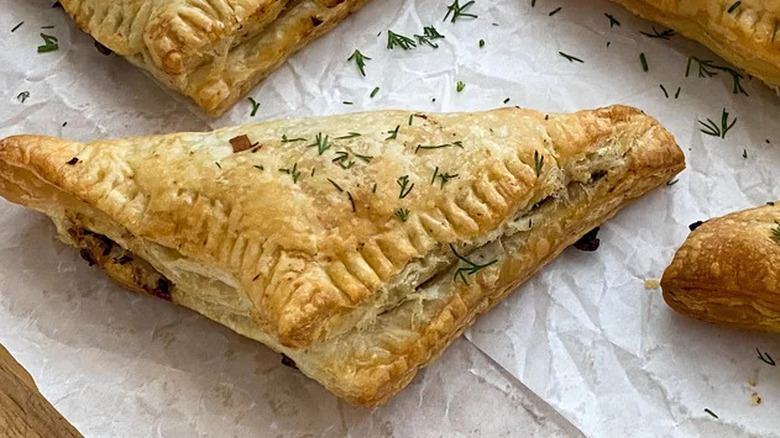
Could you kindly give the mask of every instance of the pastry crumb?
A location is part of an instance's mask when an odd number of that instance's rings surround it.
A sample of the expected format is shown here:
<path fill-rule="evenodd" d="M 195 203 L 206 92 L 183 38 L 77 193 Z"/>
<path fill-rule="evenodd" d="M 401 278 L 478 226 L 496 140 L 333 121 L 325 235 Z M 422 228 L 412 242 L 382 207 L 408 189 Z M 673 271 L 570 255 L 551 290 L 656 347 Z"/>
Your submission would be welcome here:
<path fill-rule="evenodd" d="M 752 401 L 753 405 L 760 405 L 762 402 L 762 400 L 760 396 L 755 392 L 753 392 L 751 396 Z"/>
<path fill-rule="evenodd" d="M 647 289 L 658 289 L 660 286 L 660 280 L 656 279 L 646 279 L 644 283 L 644 287 Z"/>

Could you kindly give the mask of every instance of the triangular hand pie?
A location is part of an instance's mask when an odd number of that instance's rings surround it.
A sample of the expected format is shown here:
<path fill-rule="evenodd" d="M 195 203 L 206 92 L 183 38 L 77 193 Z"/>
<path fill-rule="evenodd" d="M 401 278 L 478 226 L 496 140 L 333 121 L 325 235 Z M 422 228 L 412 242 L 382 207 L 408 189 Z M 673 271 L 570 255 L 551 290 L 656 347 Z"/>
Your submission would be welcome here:
<path fill-rule="evenodd" d="M 734 213 L 694 225 L 694 229 L 665 272 L 661 282 L 665 301 L 675 310 L 681 314 L 714 323 L 780 333 L 780 246 L 780 203 L 771 203 L 764 206 Z"/>
<path fill-rule="evenodd" d="M 703 44 L 728 61 L 780 91 L 780 1 L 770 0 L 612 0 L 621 4 L 636 14 L 644 18 L 655 21 Z"/>
<path fill-rule="evenodd" d="M 684 168 L 684 156 L 669 133 L 653 119 L 632 108 L 617 106 L 572 114 L 545 114 L 513 107 L 480 113 L 439 114 L 390 111 L 261 123 L 203 133 L 187 133 L 82 143 L 40 136 L 15 136 L 0 142 L 0 195 L 48 214 L 55 223 L 61 238 L 126 286 L 193 309 L 290 357 L 301 371 L 355 404 L 379 405 L 400 389 L 481 314 L 566 248 L 632 200 L 665 183 Z"/>
<path fill-rule="evenodd" d="M 81 28 L 103 45 L 154 75 L 159 81 L 191 98 L 213 116 L 223 113 L 251 88 L 270 74 L 292 54 L 329 30 L 369 0 L 124 0 L 59 0 L 62 6 Z"/>

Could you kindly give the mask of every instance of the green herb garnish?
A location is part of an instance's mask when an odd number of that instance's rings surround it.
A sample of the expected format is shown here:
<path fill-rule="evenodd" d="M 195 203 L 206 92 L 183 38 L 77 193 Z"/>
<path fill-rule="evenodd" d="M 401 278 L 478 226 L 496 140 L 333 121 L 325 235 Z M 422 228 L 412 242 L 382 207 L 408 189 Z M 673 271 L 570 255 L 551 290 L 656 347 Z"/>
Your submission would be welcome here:
<path fill-rule="evenodd" d="M 11 33 L 13 33 L 18 29 L 24 24 L 24 21 L 20 22 L 11 29 Z"/>
<path fill-rule="evenodd" d="M 370 98 L 374 98 L 378 93 L 380 90 L 380 86 L 379 88 L 378 86 L 374 88 L 370 94 Z"/>
<path fill-rule="evenodd" d="M 649 70 L 649 68 L 645 53 L 643 51 L 639 56 L 643 71 L 646 72 L 650 71 Z"/>
<path fill-rule="evenodd" d="M 386 133 L 391 134 L 384 140 L 388 140 L 397 139 L 398 133 L 399 135 L 400 125 L 397 125 L 395 129 Z"/>
<path fill-rule="evenodd" d="M 458 81 L 456 86 L 457 92 L 461 92 L 465 89 L 466 85 L 464 82 L 460 81 Z"/>
<path fill-rule="evenodd" d="M 675 180 L 671 180 L 666 183 L 666 186 L 673 186 L 679 182 L 679 179 L 673 179 Z"/>
<path fill-rule="evenodd" d="M 421 47 L 424 44 L 429 46 L 435 49 L 439 47 L 437 43 L 433 42 L 438 39 L 443 39 L 446 37 L 444 35 L 440 34 L 434 26 L 426 26 L 423 30 L 423 34 L 421 35 L 416 34 L 414 35 Z"/>
<path fill-rule="evenodd" d="M 707 135 L 718 137 L 725 139 L 727 132 L 734 126 L 737 121 L 736 117 L 729 123 L 729 118 L 730 114 L 724 108 L 722 112 L 721 123 L 719 127 L 715 122 L 708 118 L 706 123 L 705 123 L 698 119 L 699 124 L 702 125 L 701 132 Z"/>
<path fill-rule="evenodd" d="M 731 5 L 727 12 L 730 13 L 734 12 L 742 3 L 741 1 L 736 1 L 735 3 Z"/>
<path fill-rule="evenodd" d="M 772 229 L 772 238 L 777 241 L 780 242 L 780 223 L 773 228 Z"/>
<path fill-rule="evenodd" d="M 361 136 L 362 134 L 355 132 L 349 132 L 349 133 L 343 136 L 334 138 L 337 140 L 340 140 L 353 138 Z"/>
<path fill-rule="evenodd" d="M 559 7 L 551 12 L 547 15 L 551 17 L 556 14 L 562 10 L 562 7 Z"/>
<path fill-rule="evenodd" d="M 315 137 L 315 143 L 311 144 L 306 147 L 310 148 L 313 147 L 317 147 L 318 155 L 322 155 L 326 151 L 331 148 L 332 145 L 329 141 L 329 136 L 318 133 Z"/>
<path fill-rule="evenodd" d="M 451 244 L 449 245 L 451 250 L 456 257 L 463 262 L 468 266 L 457 269 L 454 278 L 460 277 L 463 282 L 467 285 L 469 284 L 466 277 L 466 274 L 471 275 L 475 274 L 481 270 L 498 262 L 498 260 L 496 259 L 484 264 L 475 263 L 461 255 L 457 252 L 454 246 Z"/>
<path fill-rule="evenodd" d="M 363 155 L 355 153 L 354 152 L 354 156 L 359 159 L 362 160 L 367 163 L 370 163 L 371 161 L 374 157 L 373 156 Z"/>
<path fill-rule="evenodd" d="M 250 97 L 247 98 L 250 102 L 252 106 L 252 111 L 251 109 L 250 117 L 254 117 L 259 109 L 260 105 L 254 98 Z"/>
<path fill-rule="evenodd" d="M 398 178 L 397 183 L 400 188 L 399 199 L 404 199 L 413 189 L 415 184 L 413 183 L 409 186 L 409 178 L 408 174 Z"/>
<path fill-rule="evenodd" d="M 297 170 L 297 164 L 296 162 L 292 168 L 293 169 L 285 168 L 279 169 L 279 171 L 285 173 L 289 175 L 291 175 L 292 178 L 294 183 L 298 183 L 297 182 L 301 174 L 301 172 Z"/>
<path fill-rule="evenodd" d="M 403 209 L 401 208 L 396 211 L 394 215 L 399 218 L 402 222 L 406 222 L 408 219 L 410 211 L 407 209 Z"/>
<path fill-rule="evenodd" d="M 28 91 L 23 91 L 17 95 L 16 98 L 22 103 L 24 103 L 30 96 L 30 92 Z"/>
<path fill-rule="evenodd" d="M 443 21 L 450 19 L 451 23 L 455 23 L 458 19 L 463 18 L 468 18 L 475 19 L 479 17 L 474 14 L 469 13 L 465 12 L 474 5 L 475 1 L 469 1 L 461 6 L 459 0 L 455 0 L 452 4 L 448 6 L 447 10 L 448 9 Z"/>
<path fill-rule="evenodd" d="M 448 144 L 430 145 L 418 145 L 415 150 L 415 154 L 419 152 L 419 150 L 429 150 L 447 148 L 453 146 L 453 144 L 447 143 Z"/>
<path fill-rule="evenodd" d="M 653 33 L 650 33 L 642 31 L 640 33 L 650 38 L 657 38 L 667 40 L 671 39 L 671 37 L 675 36 L 675 31 L 669 29 L 659 32 L 653 25 L 652 27 Z"/>
<path fill-rule="evenodd" d="M 704 411 L 713 417 L 717 419 L 720 418 L 715 413 L 708 408 L 705 408 Z"/>
<path fill-rule="evenodd" d="M 343 189 L 335 182 L 331 179 L 330 178 L 326 179 L 340 192 L 343 192 Z"/>
<path fill-rule="evenodd" d="M 294 142 L 307 141 L 307 139 L 302 137 L 290 139 L 290 137 L 289 139 L 285 133 L 282 137 L 281 142 L 284 143 L 290 143 Z"/>
<path fill-rule="evenodd" d="M 609 19 L 610 28 L 614 27 L 615 26 L 621 26 L 621 24 L 615 17 L 608 13 L 603 14 Z"/>
<path fill-rule="evenodd" d="M 417 46 L 413 39 L 400 34 L 395 33 L 391 30 L 388 30 L 388 38 L 387 49 L 392 50 L 396 47 L 399 47 L 404 50 L 409 50 Z"/>
<path fill-rule="evenodd" d="M 365 68 L 365 61 L 373 59 L 364 55 L 360 51 L 356 49 L 353 53 L 346 61 L 355 61 L 358 70 L 364 78 L 366 77 Z"/>
<path fill-rule="evenodd" d="M 352 211 L 353 213 L 356 212 L 356 206 L 353 197 L 350 192 L 347 192 L 347 195 L 350 202 Z"/>
<path fill-rule="evenodd" d="M 539 178 L 543 169 L 544 161 L 544 156 L 540 155 L 537 149 L 534 154 L 534 169 L 537 180 Z"/>
<path fill-rule="evenodd" d="M 479 48 L 484 48 L 486 44 L 486 43 L 484 39 L 480 39 L 478 45 L 479 43 Z"/>
<path fill-rule="evenodd" d="M 55 51 L 59 48 L 58 44 L 58 40 L 56 37 L 48 35 L 41 33 L 40 36 L 44 39 L 44 44 L 37 47 L 38 53 L 45 53 Z"/>
<path fill-rule="evenodd" d="M 559 55 L 560 55 L 565 58 L 570 62 L 576 62 L 583 63 L 585 62 L 581 59 L 571 55 L 559 51 Z"/>

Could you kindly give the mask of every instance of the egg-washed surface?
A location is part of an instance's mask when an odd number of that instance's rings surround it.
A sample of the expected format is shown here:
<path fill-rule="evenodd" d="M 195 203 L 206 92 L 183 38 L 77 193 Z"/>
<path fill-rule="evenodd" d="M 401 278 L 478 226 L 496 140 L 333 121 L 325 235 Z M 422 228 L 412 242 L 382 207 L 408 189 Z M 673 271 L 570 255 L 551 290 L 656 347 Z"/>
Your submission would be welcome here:
<path fill-rule="evenodd" d="M 780 205 L 772 202 L 764 206 L 734 213 L 698 224 L 678 252 L 665 272 L 661 283 L 666 302 L 679 313 L 713 323 L 780 333 L 780 272 L 777 268 L 780 264 Z"/>
<path fill-rule="evenodd" d="M 621 4 L 641 17 L 655 21 L 703 44 L 725 59 L 780 91 L 780 2 L 772 0 L 613 0 Z"/>
<path fill-rule="evenodd" d="M 82 249 L 82 255 L 134 290 L 164 298 L 193 309 L 290 357 L 302 371 L 355 404 L 378 405 L 404 386 L 475 319 L 542 266 L 629 201 L 668 181 L 685 166 L 683 156 L 670 134 L 653 119 L 632 108 L 617 106 L 572 114 L 546 114 L 512 107 L 480 113 L 441 114 L 390 111 L 261 123 L 216 131 L 77 143 L 48 137 L 22 136 L 5 139 L 0 150 L 0 190 L 6 198 L 44 212 L 54 220 L 62 240 Z"/>
<path fill-rule="evenodd" d="M 101 44 L 149 72 L 161 82 L 191 98 L 211 115 L 219 115 L 228 109 L 251 88 L 270 74 L 291 55 L 311 41 L 329 30 L 368 1 L 366 0 L 74 0 L 62 0 L 61 4 L 82 30 L 90 34 Z"/>

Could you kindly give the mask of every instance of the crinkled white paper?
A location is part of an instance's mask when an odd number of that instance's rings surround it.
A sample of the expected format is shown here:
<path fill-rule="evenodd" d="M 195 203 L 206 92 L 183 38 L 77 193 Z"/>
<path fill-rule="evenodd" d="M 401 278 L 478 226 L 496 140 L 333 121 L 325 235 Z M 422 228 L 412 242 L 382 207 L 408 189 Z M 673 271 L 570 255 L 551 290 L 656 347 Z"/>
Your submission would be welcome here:
<path fill-rule="evenodd" d="M 0 341 L 32 372 L 44 394 L 87 436 L 102 437 L 448 436 L 579 436 L 563 417 L 591 437 L 780 436 L 780 369 L 759 361 L 756 349 L 780 359 L 780 337 L 714 327 L 677 316 L 664 306 L 659 290 L 645 290 L 644 280 L 658 278 L 687 234 L 688 223 L 780 198 L 780 98 L 756 80 L 742 80 L 749 96 L 733 95 L 730 75 L 699 79 L 697 67 L 685 78 L 688 55 L 723 63 L 701 46 L 677 36 L 668 41 L 639 34 L 653 28 L 614 4 L 598 0 L 538 1 L 532 9 L 530 0 L 477 0 L 471 10 L 479 19 L 442 23 L 449 0 L 375 0 L 327 36 L 306 48 L 250 94 L 261 104 L 256 116 L 250 117 L 251 105 L 245 100 L 219 120 L 208 119 L 188 101 L 164 89 L 117 56 L 103 57 L 50 0 L 0 0 L 0 137 L 20 133 L 42 133 L 80 140 L 211 128 L 281 117 L 295 117 L 389 108 L 450 111 L 489 109 L 507 104 L 552 111 L 572 111 L 617 103 L 640 107 L 670 128 L 687 154 L 689 168 L 674 185 L 660 189 L 626 209 L 601 229 L 602 247 L 595 254 L 569 250 L 480 321 L 388 405 L 374 410 L 350 407 L 308 379 L 281 365 L 276 354 L 191 312 L 121 290 L 53 237 L 55 231 L 44 217 L 4 202 L 0 203 Z M 445 37 L 438 49 L 386 50 L 386 29 L 410 36 L 433 24 Z M 698 120 L 719 120 L 724 107 L 738 121 L 724 140 L 700 134 Z M 60 50 L 46 54 L 36 54 L 41 32 L 58 37 Z M 365 79 L 346 58 L 357 48 L 370 58 Z M 563 418 L 526 390 L 520 380 L 561 413 Z M 650 71 L 644 73 L 638 54 L 645 53 Z M 584 63 L 568 62 L 559 52 L 580 58 Z M 16 96 L 27 89 L 31 96 L 22 104 Z M 621 24 L 612 28 L 605 13 L 613 15 Z M 458 80 L 467 85 L 461 93 L 456 90 Z"/>

